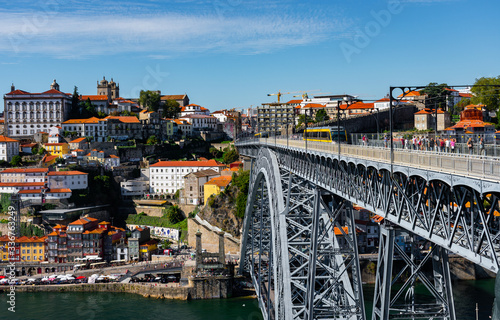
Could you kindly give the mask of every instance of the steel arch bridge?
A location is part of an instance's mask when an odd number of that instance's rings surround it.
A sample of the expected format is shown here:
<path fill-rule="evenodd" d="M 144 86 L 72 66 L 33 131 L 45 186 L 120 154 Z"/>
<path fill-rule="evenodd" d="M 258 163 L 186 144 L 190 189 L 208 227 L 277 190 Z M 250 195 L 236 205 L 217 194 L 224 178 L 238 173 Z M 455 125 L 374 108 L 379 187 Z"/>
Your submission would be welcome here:
<path fill-rule="evenodd" d="M 497 159 L 477 161 L 469 158 L 456 159 L 451 168 L 448 160 L 439 159 L 419 160 L 420 166 L 404 165 L 404 155 L 388 155 L 386 150 L 370 150 L 371 157 L 352 146 L 342 147 L 337 154 L 337 146 L 310 143 L 308 147 L 301 141 L 259 140 L 237 142 L 239 153 L 252 159 L 251 178 L 242 238 L 241 252 L 242 270 L 250 274 L 256 290 L 264 319 L 365 319 L 365 314 L 354 218 L 351 207 L 355 203 L 383 217 L 384 222 L 381 229 L 372 319 L 456 319 L 455 314 L 447 252 L 455 253 L 494 272 L 498 272 L 500 245 L 499 219 L 494 215 L 500 211 L 500 164 Z M 432 249 L 424 254 L 414 246 L 408 253 L 395 244 L 395 238 L 400 231 L 408 231 L 411 237 L 420 237 L 432 243 Z M 432 298 L 423 300 L 413 292 L 417 281 L 423 284 Z M 395 254 L 404 261 L 405 267 L 396 274 L 392 268 Z M 441 161 L 445 172 L 436 172 L 433 161 Z M 403 285 L 393 286 L 397 280 L 402 280 Z"/>

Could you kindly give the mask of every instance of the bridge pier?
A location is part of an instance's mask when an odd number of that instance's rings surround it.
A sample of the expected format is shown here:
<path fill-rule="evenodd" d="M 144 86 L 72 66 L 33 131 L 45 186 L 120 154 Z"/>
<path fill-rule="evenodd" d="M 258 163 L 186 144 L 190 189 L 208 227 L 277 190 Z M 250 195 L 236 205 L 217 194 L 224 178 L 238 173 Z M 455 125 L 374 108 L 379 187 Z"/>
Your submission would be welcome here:
<path fill-rule="evenodd" d="M 433 319 L 456 320 L 447 251 L 436 244 L 424 255 L 421 254 L 414 235 L 410 233 L 410 246 L 407 250 L 396 243 L 396 236 L 403 231 L 399 228 L 386 223 L 380 226 L 379 258 L 377 267 L 372 320 L 405 319 Z M 418 281 L 423 285 L 429 294 L 433 296 L 433 301 L 422 299 L 415 294 L 415 287 Z M 397 274 L 393 276 L 393 262 L 396 255 L 402 258 L 406 265 Z M 424 268 L 428 264 L 432 264 L 432 282 L 429 275 Z M 403 282 L 402 286 L 393 286 L 398 281 Z"/>

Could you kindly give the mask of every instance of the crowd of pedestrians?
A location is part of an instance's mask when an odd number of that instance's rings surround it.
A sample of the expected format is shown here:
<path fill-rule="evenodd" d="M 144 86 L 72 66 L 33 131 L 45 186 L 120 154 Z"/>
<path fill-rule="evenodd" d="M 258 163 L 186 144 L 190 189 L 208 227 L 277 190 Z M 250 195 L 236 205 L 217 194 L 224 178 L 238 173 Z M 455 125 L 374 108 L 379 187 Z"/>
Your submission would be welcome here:
<path fill-rule="evenodd" d="M 456 138 L 417 136 L 416 135 L 412 137 L 404 136 L 394 138 L 394 148 L 418 151 L 429 151 L 445 153 L 456 153 L 460 152 Z M 468 153 L 472 155 L 472 154 L 485 155 L 485 143 L 483 137 L 480 137 L 476 143 L 472 138 L 468 138 L 467 145 Z M 384 135 L 383 140 L 383 145 L 385 148 L 389 147 L 389 139 L 388 135 Z M 362 141 L 363 146 L 367 146 L 370 145 L 367 136 L 363 134 Z"/>

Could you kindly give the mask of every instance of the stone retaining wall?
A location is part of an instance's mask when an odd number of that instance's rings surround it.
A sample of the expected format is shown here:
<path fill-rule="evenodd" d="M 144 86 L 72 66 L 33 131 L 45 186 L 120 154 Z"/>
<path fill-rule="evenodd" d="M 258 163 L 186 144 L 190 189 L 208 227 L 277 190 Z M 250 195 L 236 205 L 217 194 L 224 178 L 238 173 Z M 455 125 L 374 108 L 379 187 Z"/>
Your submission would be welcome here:
<path fill-rule="evenodd" d="M 147 298 L 163 299 L 186 300 L 192 299 L 196 300 L 203 299 L 213 299 L 228 298 L 232 296 L 232 278 L 226 277 L 207 277 L 205 278 L 193 278 L 189 280 L 189 286 L 179 287 L 172 287 L 165 284 L 157 283 L 147 283 L 143 284 L 133 283 L 108 283 L 86 284 L 52 285 L 48 285 L 16 286 L 16 292 L 118 292 L 139 294 Z"/>

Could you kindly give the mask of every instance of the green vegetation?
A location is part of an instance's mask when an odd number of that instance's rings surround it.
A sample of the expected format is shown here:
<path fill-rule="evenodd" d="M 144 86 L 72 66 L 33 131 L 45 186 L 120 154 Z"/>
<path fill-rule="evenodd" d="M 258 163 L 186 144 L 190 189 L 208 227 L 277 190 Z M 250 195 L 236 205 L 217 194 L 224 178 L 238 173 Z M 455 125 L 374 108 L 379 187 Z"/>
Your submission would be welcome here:
<path fill-rule="evenodd" d="M 19 166 L 22 162 L 22 160 L 21 156 L 17 155 L 11 158 L 13 159 L 10 161 L 10 165 L 15 167 Z"/>
<path fill-rule="evenodd" d="M 184 217 L 180 209 L 177 205 L 172 205 L 174 206 L 171 206 L 166 209 L 164 214 L 163 217 L 166 217 L 169 222 L 173 224 L 179 223 L 180 221 L 184 220 Z"/>
<path fill-rule="evenodd" d="M 315 116 L 315 122 L 320 122 L 329 120 L 329 118 L 325 110 L 326 109 L 321 109 L 319 110 L 318 110 Z"/>
<path fill-rule="evenodd" d="M 159 143 L 159 141 L 155 135 L 151 135 L 153 136 L 150 136 L 147 140 L 146 144 L 149 145 L 154 145 Z"/>
<path fill-rule="evenodd" d="M 146 108 L 150 111 L 158 111 L 158 110 L 160 106 L 161 98 L 159 93 L 154 91 L 146 90 L 148 91 L 141 90 L 140 93 L 139 101 L 140 105 Z"/>
<path fill-rule="evenodd" d="M 239 174 L 233 174 L 232 183 L 238 187 L 238 192 L 236 196 L 236 216 L 240 218 L 244 217 L 246 206 L 248 195 L 249 179 L 250 175 L 250 171 L 244 171 L 240 170 Z"/>
<path fill-rule="evenodd" d="M 228 164 L 238 160 L 239 159 L 239 155 L 237 151 L 234 147 L 234 146 L 230 148 L 226 148 L 222 158 L 223 159 L 223 163 Z"/>
<path fill-rule="evenodd" d="M 163 227 L 175 229 L 181 229 L 181 240 L 186 237 L 187 231 L 187 218 L 174 224 L 165 216 L 161 217 L 154 217 L 148 216 L 143 212 L 136 215 L 129 215 L 125 222 L 128 224 L 143 225 Z"/>
<path fill-rule="evenodd" d="M 21 236 L 25 236 L 30 237 L 35 236 L 40 237 L 44 236 L 44 231 L 34 225 L 21 222 L 20 227 L 20 232 Z"/>
<path fill-rule="evenodd" d="M 2 212 L 8 212 L 8 209 L 11 204 L 11 195 L 6 193 L 2 193 L 0 198 L 0 202 L 2 207 Z"/>
<path fill-rule="evenodd" d="M 180 113 L 181 109 L 181 108 L 178 102 L 174 100 L 167 100 L 164 105 L 163 108 L 163 110 L 162 117 L 167 118 L 177 118 L 177 115 Z"/>

